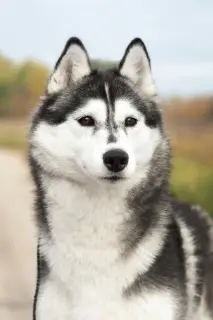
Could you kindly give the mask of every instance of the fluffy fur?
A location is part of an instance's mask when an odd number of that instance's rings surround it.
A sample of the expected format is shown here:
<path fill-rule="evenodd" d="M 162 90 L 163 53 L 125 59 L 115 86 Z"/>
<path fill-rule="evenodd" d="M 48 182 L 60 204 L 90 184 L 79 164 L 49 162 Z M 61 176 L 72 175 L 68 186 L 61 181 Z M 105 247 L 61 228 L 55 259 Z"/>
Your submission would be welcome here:
<path fill-rule="evenodd" d="M 169 142 L 165 130 L 152 75 L 149 55 L 143 42 L 137 38 L 129 44 L 117 69 L 102 71 L 92 70 L 88 54 L 82 42 L 77 38 L 71 38 L 67 43 L 48 81 L 45 97 L 35 112 L 29 136 L 29 157 L 31 170 L 35 185 L 36 218 L 38 229 L 38 263 L 37 286 L 35 294 L 33 320 L 154 320 L 158 319 L 173 320 L 213 320 L 213 225 L 211 219 L 198 207 L 176 201 L 169 193 L 170 161 L 171 155 Z M 109 159 L 116 162 L 115 170 L 105 164 L 104 155 L 115 148 L 122 157 Z M 128 154 L 128 163 L 123 164 L 122 153 Z"/>

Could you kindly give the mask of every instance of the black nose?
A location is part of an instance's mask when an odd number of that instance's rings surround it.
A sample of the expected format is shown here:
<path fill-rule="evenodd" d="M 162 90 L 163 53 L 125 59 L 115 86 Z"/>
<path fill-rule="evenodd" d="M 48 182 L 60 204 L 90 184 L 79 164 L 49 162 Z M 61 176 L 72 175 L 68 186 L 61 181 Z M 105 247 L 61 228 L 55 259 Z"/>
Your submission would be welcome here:
<path fill-rule="evenodd" d="M 119 172 L 121 171 L 127 166 L 129 158 L 128 154 L 124 151 L 120 149 L 114 149 L 107 151 L 103 156 L 103 161 L 108 170 L 112 171 L 113 172 Z"/>

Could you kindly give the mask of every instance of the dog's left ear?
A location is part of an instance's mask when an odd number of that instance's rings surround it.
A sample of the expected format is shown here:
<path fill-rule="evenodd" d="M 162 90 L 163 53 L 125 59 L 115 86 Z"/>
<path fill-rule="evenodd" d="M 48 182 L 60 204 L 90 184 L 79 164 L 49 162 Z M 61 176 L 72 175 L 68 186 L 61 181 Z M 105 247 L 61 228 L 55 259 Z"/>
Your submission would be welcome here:
<path fill-rule="evenodd" d="M 71 37 L 67 42 L 61 55 L 56 63 L 55 67 L 49 79 L 47 86 L 47 94 L 55 93 L 67 87 L 71 87 L 81 80 L 84 76 L 89 75 L 91 71 L 91 67 L 88 55 L 86 50 L 83 44 L 79 38 Z"/>
<path fill-rule="evenodd" d="M 148 52 L 144 43 L 140 38 L 134 38 L 128 46 L 121 61 L 119 65 L 119 73 L 129 79 L 140 94 L 145 96 L 152 97 L 156 97 L 157 92 L 151 71 L 151 64 Z"/>

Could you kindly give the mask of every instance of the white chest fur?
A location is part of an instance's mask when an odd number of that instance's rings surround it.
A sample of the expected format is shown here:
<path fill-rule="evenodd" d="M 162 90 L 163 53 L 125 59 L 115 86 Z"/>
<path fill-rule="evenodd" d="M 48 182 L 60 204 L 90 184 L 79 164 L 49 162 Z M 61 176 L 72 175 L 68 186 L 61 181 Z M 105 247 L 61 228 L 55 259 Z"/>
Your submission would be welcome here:
<path fill-rule="evenodd" d="M 122 320 L 174 320 L 176 319 L 176 311 L 174 298 L 170 292 L 147 292 L 142 295 L 144 296 L 136 296 L 131 299 L 123 299 L 119 294 L 118 296 L 116 290 L 113 292 L 107 291 L 108 286 L 106 287 L 97 287 L 93 290 L 85 284 L 84 294 L 80 294 L 80 292 L 75 292 L 75 294 L 69 294 L 65 289 L 62 293 L 62 287 L 58 284 L 47 282 L 42 289 L 38 303 L 37 316 L 38 320 L 46 319 L 51 320 Z"/>
<path fill-rule="evenodd" d="M 131 284 L 137 275 L 146 272 L 154 261 L 156 256 L 161 250 L 165 232 L 158 233 L 157 231 L 151 236 L 144 238 L 141 244 L 129 258 L 125 259 L 121 257 L 121 235 L 124 227 L 124 223 L 131 213 L 127 209 L 122 193 L 114 195 L 113 191 L 105 193 L 97 191 L 96 192 L 83 190 L 79 187 L 74 188 L 67 182 L 56 183 L 51 181 L 45 181 L 48 185 L 47 194 L 49 213 L 49 219 L 53 238 L 50 242 L 46 238 L 42 238 L 42 245 L 41 249 L 46 255 L 51 266 L 52 272 L 48 280 L 41 286 L 40 301 L 38 308 L 38 313 L 46 312 L 50 320 L 58 319 L 63 315 L 63 320 L 109 320 L 131 320 L 152 320 L 156 319 L 173 320 L 175 311 L 173 297 L 171 293 L 167 291 L 154 293 L 145 290 L 142 295 L 129 298 L 123 296 L 123 290 Z"/>

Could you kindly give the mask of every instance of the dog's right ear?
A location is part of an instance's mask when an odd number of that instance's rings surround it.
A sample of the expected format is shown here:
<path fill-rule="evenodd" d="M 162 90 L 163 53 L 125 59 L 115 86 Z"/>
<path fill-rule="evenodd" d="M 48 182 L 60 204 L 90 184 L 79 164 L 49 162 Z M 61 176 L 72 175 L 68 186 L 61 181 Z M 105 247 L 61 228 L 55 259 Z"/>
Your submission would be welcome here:
<path fill-rule="evenodd" d="M 91 70 L 91 66 L 87 52 L 81 40 L 75 37 L 73 37 L 68 40 L 62 53 L 58 60 L 52 73 L 50 76 L 47 86 L 47 94 L 57 93 L 59 91 L 67 87 L 72 87 L 86 75 L 90 74 Z"/>

